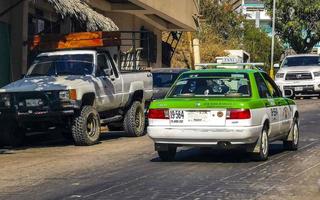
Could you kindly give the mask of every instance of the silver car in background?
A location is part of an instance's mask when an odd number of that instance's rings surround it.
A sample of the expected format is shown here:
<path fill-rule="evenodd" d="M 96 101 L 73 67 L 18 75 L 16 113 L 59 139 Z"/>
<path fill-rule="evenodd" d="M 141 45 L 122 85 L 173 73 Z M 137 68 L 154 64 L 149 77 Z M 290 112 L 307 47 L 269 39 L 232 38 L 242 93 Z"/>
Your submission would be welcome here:
<path fill-rule="evenodd" d="M 174 83 L 181 73 L 188 71 L 189 71 L 189 69 L 181 68 L 160 68 L 158 69 L 153 69 L 151 72 L 153 76 L 153 87 L 154 91 L 153 95 L 153 99 L 161 99 L 165 97 L 167 93 L 170 89 L 173 83 Z"/>

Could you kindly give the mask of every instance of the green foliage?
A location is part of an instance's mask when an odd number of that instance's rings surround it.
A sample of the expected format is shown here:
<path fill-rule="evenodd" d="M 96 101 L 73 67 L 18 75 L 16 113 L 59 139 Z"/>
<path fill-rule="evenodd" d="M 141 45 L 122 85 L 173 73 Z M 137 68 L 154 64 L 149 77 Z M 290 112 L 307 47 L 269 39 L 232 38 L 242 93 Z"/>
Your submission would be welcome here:
<path fill-rule="evenodd" d="M 238 13 L 233 12 L 232 8 L 233 7 L 228 4 L 224 4 L 218 3 L 221 1 L 219 0 L 202 0 L 200 4 L 200 7 L 201 13 L 205 18 L 206 23 L 211 25 L 213 30 L 222 38 L 226 40 L 232 38 L 239 37 L 239 36 L 238 32 L 242 30 L 242 26 L 241 24 L 244 20 L 244 18 L 237 14 Z"/>
<path fill-rule="evenodd" d="M 244 25 L 244 32 L 242 42 L 243 40 L 243 47 L 246 51 L 250 53 L 252 62 L 263 62 L 267 64 L 269 67 L 271 56 L 271 39 L 266 33 L 261 30 L 257 28 L 256 28 L 254 24 L 247 21 Z M 276 40 L 275 43 L 275 56 L 274 58 L 276 62 L 280 61 L 281 55 L 283 52 L 283 48 L 278 40 Z"/>
<path fill-rule="evenodd" d="M 277 0 L 276 7 L 277 8 L 276 15 L 276 32 L 279 37 L 285 42 L 289 44 L 297 53 L 303 53 L 310 52 L 315 45 L 320 41 L 320 0 Z M 268 10 L 271 15 L 272 12 L 273 0 L 265 0 L 266 5 Z"/>
<path fill-rule="evenodd" d="M 201 42 L 201 54 L 202 62 L 212 62 L 216 56 L 223 56 L 223 51 L 229 49 L 242 49 L 250 53 L 252 62 L 263 62 L 267 65 L 270 65 L 271 43 L 271 38 L 266 33 L 255 27 L 253 23 L 246 21 L 244 17 L 233 11 L 231 6 L 227 4 L 222 4 L 218 3 L 218 0 L 201 0 L 201 13 L 204 17 L 204 21 L 201 25 L 201 28 L 197 35 Z M 279 61 L 282 53 L 283 49 L 279 41 L 276 39 L 275 46 L 275 62 Z"/>

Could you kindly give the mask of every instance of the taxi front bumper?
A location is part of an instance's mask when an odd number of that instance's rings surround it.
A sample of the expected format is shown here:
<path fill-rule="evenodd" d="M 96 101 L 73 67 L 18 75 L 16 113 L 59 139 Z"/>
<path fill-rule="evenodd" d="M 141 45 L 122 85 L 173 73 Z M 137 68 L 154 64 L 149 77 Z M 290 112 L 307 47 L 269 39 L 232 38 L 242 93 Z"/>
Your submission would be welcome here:
<path fill-rule="evenodd" d="M 263 126 L 239 127 L 183 127 L 179 127 L 149 126 L 147 130 L 149 136 L 155 143 L 164 144 L 188 145 L 193 146 L 207 146 L 216 145 L 222 142 L 227 142 L 232 145 L 250 144 L 255 143 L 258 139 L 261 133 Z"/>

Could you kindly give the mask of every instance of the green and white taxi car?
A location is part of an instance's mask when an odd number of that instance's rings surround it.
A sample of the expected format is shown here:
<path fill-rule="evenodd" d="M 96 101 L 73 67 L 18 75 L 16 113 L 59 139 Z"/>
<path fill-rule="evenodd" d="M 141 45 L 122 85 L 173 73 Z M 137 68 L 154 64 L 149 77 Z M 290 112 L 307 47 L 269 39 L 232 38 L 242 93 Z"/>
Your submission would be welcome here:
<path fill-rule="evenodd" d="M 191 71 L 183 73 L 171 88 L 165 99 L 152 101 L 148 115 L 149 120 L 148 135 L 155 143 L 155 148 L 162 160 L 167 161 L 173 160 L 176 154 L 177 147 L 184 146 L 189 146 L 212 147 L 216 145 L 227 146 L 241 146 L 245 147 L 247 151 L 252 153 L 254 158 L 258 160 L 264 160 L 268 159 L 269 149 L 269 143 L 273 141 L 279 140 L 283 141 L 284 147 L 289 150 L 297 150 L 299 139 L 299 113 L 294 101 L 288 98 L 284 97 L 272 79 L 264 72 L 257 69 L 207 69 Z"/>

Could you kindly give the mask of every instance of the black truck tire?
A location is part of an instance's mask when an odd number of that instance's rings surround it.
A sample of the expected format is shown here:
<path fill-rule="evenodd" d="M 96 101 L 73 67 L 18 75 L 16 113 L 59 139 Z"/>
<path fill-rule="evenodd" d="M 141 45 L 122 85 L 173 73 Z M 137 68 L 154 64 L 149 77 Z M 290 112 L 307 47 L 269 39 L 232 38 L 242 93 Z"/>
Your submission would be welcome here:
<path fill-rule="evenodd" d="M 127 111 L 125 115 L 124 122 L 124 131 L 130 136 L 136 137 L 143 136 L 145 132 L 145 120 L 144 109 L 141 103 L 142 102 L 136 101 L 135 100 Z"/>
<path fill-rule="evenodd" d="M 90 106 L 84 106 L 78 116 L 75 117 L 73 122 L 72 129 L 72 134 L 75 144 L 81 146 L 88 146 L 93 145 L 98 143 L 100 135 L 100 118 L 98 113 L 94 107 Z"/>
<path fill-rule="evenodd" d="M 0 145 L 7 146 L 17 147 L 22 145 L 24 141 L 25 137 L 25 131 L 21 128 L 18 127 L 16 122 L 14 121 L 4 121 L 0 123 Z"/>

